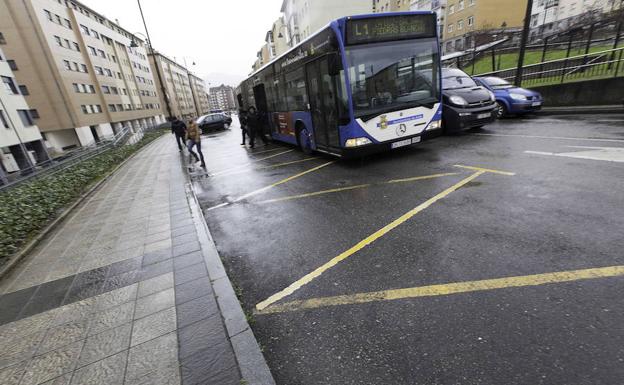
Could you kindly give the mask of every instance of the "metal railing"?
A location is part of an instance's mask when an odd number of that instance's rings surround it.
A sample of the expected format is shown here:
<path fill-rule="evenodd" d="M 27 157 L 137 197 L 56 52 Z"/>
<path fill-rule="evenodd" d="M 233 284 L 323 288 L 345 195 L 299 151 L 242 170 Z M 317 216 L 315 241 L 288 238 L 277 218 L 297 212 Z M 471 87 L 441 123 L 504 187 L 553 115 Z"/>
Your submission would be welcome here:
<path fill-rule="evenodd" d="M 593 53 L 574 56 L 566 58 L 547 61 L 540 63 L 529 65 L 523 67 L 522 81 L 522 85 L 541 85 L 562 83 L 587 79 L 587 80 L 601 78 L 624 76 L 624 48 L 611 49 Z M 510 81 L 514 80 L 517 69 L 515 68 L 508 69 L 478 74 L 477 76 L 496 76 Z"/>
<path fill-rule="evenodd" d="M 34 167 L 24 168 L 8 176 L 9 182 L 0 186 L 0 192 L 2 192 L 26 182 L 54 174 L 99 155 L 115 147 L 134 144 L 141 140 L 145 132 L 151 131 L 159 128 L 159 126 L 151 126 L 134 129 L 127 127 L 123 127 L 118 133 L 104 137 L 100 137 L 98 142 L 65 153 L 60 157 L 37 163 Z"/>

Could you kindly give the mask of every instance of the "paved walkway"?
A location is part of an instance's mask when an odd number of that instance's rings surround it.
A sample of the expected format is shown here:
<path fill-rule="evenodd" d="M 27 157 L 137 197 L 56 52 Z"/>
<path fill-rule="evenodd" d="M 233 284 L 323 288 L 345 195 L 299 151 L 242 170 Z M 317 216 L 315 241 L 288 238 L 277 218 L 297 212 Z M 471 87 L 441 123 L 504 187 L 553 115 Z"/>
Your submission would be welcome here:
<path fill-rule="evenodd" d="M 0 283 L 0 383 L 4 385 L 131 384 L 177 385 L 182 384 L 241 384 L 241 376 L 211 285 L 185 190 L 185 178 L 172 137 L 168 136 L 145 149 L 123 167 L 69 219 L 34 251 L 29 258 Z"/>

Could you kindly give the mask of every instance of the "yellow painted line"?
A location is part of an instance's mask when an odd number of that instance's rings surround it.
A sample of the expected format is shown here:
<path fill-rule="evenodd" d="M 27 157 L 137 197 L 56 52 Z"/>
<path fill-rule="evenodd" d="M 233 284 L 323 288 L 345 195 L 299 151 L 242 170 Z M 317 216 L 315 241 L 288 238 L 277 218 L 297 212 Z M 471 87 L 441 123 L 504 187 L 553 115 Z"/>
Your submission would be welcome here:
<path fill-rule="evenodd" d="M 352 190 L 366 188 L 372 186 L 372 184 L 363 184 L 361 185 L 357 185 L 339 188 L 325 190 L 303 194 L 268 200 L 257 202 L 257 204 L 264 204 L 280 202 L 286 201 L 306 198 L 325 194 L 334 193 Z"/>
<path fill-rule="evenodd" d="M 455 294 L 510 288 L 526 287 L 604 278 L 624 276 L 624 266 L 606 267 L 520 276 L 472 281 L 432 285 L 417 287 L 371 292 L 354 294 L 294 301 L 275 305 L 265 308 L 258 314 L 266 314 L 288 312 L 342 305 L 356 304 L 403 299 L 424 297 L 443 296 Z"/>
<path fill-rule="evenodd" d="M 475 171 L 485 171 L 485 172 L 497 174 L 509 176 L 513 176 L 516 174 L 515 173 L 510 172 L 491 169 L 478 167 L 461 165 L 454 165 L 455 167 L 472 170 Z"/>
<path fill-rule="evenodd" d="M 281 202 L 312 197 L 326 194 L 335 193 L 359 189 L 368 188 L 376 185 L 391 184 L 412 182 L 417 181 L 438 178 L 446 176 L 458 175 L 458 173 L 445 173 L 441 174 L 438 174 L 393 180 L 388 181 L 376 184 L 373 183 L 369 184 L 364 184 L 324 190 L 302 194 L 273 199 L 257 202 L 257 204 L 264 204 Z"/>
<path fill-rule="evenodd" d="M 336 161 L 331 161 L 321 165 L 305 171 L 292 176 L 288 177 L 270 185 L 246 194 L 234 200 L 233 203 L 240 201 L 259 194 L 271 189 L 280 185 L 301 177 L 305 175 L 316 171 L 332 164 Z"/>
<path fill-rule="evenodd" d="M 269 156 L 254 160 L 244 164 L 228 169 L 217 172 L 210 174 L 213 176 L 219 175 L 244 168 L 254 163 L 266 160 L 280 156 L 287 153 L 293 152 L 295 150 L 286 150 L 288 151 L 280 152 L 280 153 Z"/>
<path fill-rule="evenodd" d="M 326 271 L 372 243 L 430 206 L 439 200 L 447 196 L 457 190 L 486 172 L 487 171 L 480 170 L 450 187 L 433 197 L 424 202 L 374 233 L 342 253 L 303 277 L 293 283 L 281 291 L 264 300 L 256 305 L 256 310 L 261 311 L 276 302 L 293 293 L 302 287 L 317 278 Z"/>
<path fill-rule="evenodd" d="M 281 163 L 276 164 L 272 165 L 255 168 L 249 168 L 241 170 L 225 173 L 218 175 L 219 177 L 226 176 L 234 175 L 248 172 L 269 169 L 273 169 L 289 165 L 320 159 L 316 157 L 310 157 L 312 158 L 307 158 L 299 160 Z"/>
<path fill-rule="evenodd" d="M 404 183 L 423 180 L 433 179 L 447 176 L 451 176 L 458 175 L 458 173 L 439 173 L 441 174 L 436 174 L 424 176 L 415 177 L 400 179 L 391 180 L 384 183 L 391 184 L 400 183 Z"/>

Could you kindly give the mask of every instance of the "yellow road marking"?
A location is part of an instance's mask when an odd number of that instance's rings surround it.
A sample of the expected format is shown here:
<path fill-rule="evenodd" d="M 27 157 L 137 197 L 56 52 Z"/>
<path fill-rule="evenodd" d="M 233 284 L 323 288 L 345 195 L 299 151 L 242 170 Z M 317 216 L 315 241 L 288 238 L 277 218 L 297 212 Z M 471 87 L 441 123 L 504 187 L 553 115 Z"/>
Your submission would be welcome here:
<path fill-rule="evenodd" d="M 273 158 L 287 153 L 293 152 L 295 150 L 286 150 L 288 151 L 280 152 L 280 153 L 269 156 L 254 160 L 244 164 L 228 169 L 217 172 L 212 174 L 212 176 L 220 175 L 226 173 L 244 168 L 254 163 Z"/>
<path fill-rule="evenodd" d="M 413 298 L 438 296 L 519 287 L 538 286 L 542 285 L 621 276 L 624 276 L 624 266 L 605 267 L 530 275 L 472 281 L 432 285 L 417 287 L 371 292 L 294 301 L 275 305 L 265 308 L 258 314 L 266 314 L 288 312 L 332 306 L 366 303 L 372 302 Z"/>
<path fill-rule="evenodd" d="M 218 176 L 229 176 L 248 172 L 268 169 L 272 169 L 281 167 L 294 164 L 320 159 L 315 157 L 310 157 L 312 158 L 307 158 L 299 160 L 288 162 L 280 163 L 272 165 L 255 168 L 249 168 L 242 170 L 234 171 L 226 173 L 221 174 Z"/>
<path fill-rule="evenodd" d="M 235 199 L 233 202 L 238 202 L 242 200 L 246 199 L 252 196 L 257 195 L 270 189 L 298 178 L 310 173 L 314 172 L 320 169 L 335 163 L 335 161 L 331 161 L 321 165 L 305 171 L 292 176 L 288 177 L 270 185 L 260 189 L 253 191 Z"/>
<path fill-rule="evenodd" d="M 422 180 L 438 178 L 440 177 L 458 175 L 457 173 L 444 173 L 442 174 L 438 174 L 402 179 L 392 180 L 376 184 L 372 183 L 368 184 L 364 184 L 324 190 L 308 193 L 285 197 L 273 199 L 257 202 L 257 204 L 265 204 L 300 199 L 327 194 L 347 191 L 366 188 L 378 185 L 389 184 L 404 183 Z"/>
<path fill-rule="evenodd" d="M 462 187 L 486 172 L 485 170 L 480 170 L 443 191 L 435 196 L 429 199 L 366 238 L 342 253 L 303 277 L 293 283 L 286 288 L 264 300 L 256 305 L 256 309 L 261 311 L 276 302 L 291 294 L 318 277 L 326 271 L 375 241 L 405 222 L 434 203 Z"/>
<path fill-rule="evenodd" d="M 497 174 L 509 176 L 513 176 L 516 174 L 515 173 L 497 170 L 485 168 L 471 166 L 459 165 L 454 165 L 455 167 L 472 170 L 475 171 L 485 171 L 485 172 Z"/>

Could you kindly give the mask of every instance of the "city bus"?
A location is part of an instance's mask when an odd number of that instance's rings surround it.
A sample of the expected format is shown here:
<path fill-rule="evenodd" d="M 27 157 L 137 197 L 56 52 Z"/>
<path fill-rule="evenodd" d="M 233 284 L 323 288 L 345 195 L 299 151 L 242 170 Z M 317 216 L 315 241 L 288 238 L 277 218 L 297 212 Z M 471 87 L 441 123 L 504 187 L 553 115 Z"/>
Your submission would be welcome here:
<path fill-rule="evenodd" d="M 340 157 L 390 150 L 420 142 L 435 131 L 441 130 L 442 115 L 440 57 L 435 12 L 401 12 L 352 16 L 338 19 L 253 73 L 237 87 L 237 99 L 241 109 L 256 108 L 273 139 L 299 146 L 306 153 L 317 151 Z"/>

